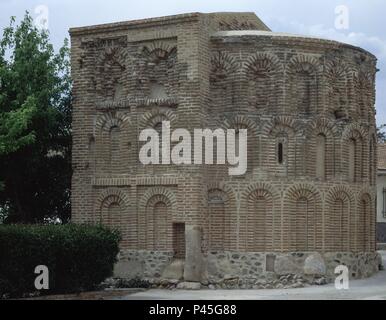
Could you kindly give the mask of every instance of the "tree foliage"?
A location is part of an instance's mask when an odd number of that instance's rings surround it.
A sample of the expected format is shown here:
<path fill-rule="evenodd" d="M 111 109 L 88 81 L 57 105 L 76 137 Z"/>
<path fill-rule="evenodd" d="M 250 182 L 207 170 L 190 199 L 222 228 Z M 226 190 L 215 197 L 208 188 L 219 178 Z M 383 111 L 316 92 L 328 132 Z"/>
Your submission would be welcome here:
<path fill-rule="evenodd" d="M 36 291 L 34 283 L 37 276 L 34 272 L 36 266 L 41 265 L 47 266 L 49 271 L 49 290 L 44 293 L 62 293 L 93 289 L 113 273 L 113 269 L 119 250 L 119 242 L 121 238 L 119 232 L 110 230 L 101 226 L 92 226 L 67 224 L 63 225 L 0 225 L 0 301 L 3 294 L 7 297 L 18 297 Z"/>
<path fill-rule="evenodd" d="M 378 142 L 381 143 L 386 143 L 386 124 L 384 124 L 377 128 L 377 132 Z"/>
<path fill-rule="evenodd" d="M 71 169 L 70 159 L 71 151 L 71 85 L 69 67 L 69 52 L 67 40 L 57 54 L 49 41 L 49 33 L 36 28 L 30 15 L 26 13 L 24 19 L 17 25 L 12 17 L 9 27 L 5 28 L 0 43 L 0 179 L 1 183 L 0 200 L 0 211 L 8 216 L 7 222 L 34 222 L 41 221 L 46 217 L 59 217 L 66 220 L 70 213 L 70 191 Z"/>

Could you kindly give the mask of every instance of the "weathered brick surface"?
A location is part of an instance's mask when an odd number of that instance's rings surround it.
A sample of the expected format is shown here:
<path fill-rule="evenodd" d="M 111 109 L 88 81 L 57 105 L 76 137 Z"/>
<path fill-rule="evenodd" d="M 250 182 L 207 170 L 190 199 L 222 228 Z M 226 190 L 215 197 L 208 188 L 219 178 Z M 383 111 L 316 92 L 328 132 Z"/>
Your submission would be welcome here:
<path fill-rule="evenodd" d="M 332 41 L 273 33 L 252 13 L 206 14 L 195 13 L 182 15 L 71 29 L 72 49 L 72 73 L 74 81 L 73 150 L 73 169 L 72 205 L 74 222 L 103 223 L 120 229 L 123 235 L 122 249 L 159 251 L 185 253 L 181 225 L 201 227 L 203 257 L 210 251 L 255 252 L 292 252 L 296 251 L 345 252 L 373 252 L 375 248 L 375 216 L 376 135 L 374 111 L 376 58 L 362 49 Z M 158 129 L 163 120 L 170 120 L 172 128 L 248 129 L 248 171 L 243 177 L 230 177 L 226 166 L 143 166 L 138 159 L 140 130 L 151 127 Z"/>

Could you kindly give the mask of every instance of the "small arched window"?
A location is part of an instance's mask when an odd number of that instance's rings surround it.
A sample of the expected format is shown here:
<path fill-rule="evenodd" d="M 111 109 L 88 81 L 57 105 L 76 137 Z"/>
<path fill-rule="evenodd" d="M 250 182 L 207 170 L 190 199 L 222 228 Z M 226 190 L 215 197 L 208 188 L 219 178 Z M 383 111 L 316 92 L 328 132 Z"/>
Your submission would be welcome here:
<path fill-rule="evenodd" d="M 240 145 L 239 147 L 240 137 L 240 132 L 238 128 L 235 132 L 235 153 L 236 157 L 240 156 L 239 153 L 239 149 Z"/>
<path fill-rule="evenodd" d="M 279 142 L 278 145 L 277 156 L 278 162 L 279 164 L 283 164 L 284 162 L 284 147 L 282 142 Z"/>

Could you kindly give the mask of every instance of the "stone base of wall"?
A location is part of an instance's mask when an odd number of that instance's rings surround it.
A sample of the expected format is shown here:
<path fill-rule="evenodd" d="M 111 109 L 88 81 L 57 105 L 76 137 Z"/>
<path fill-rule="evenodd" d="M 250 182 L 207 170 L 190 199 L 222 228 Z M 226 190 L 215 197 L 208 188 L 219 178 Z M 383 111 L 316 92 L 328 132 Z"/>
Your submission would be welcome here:
<path fill-rule="evenodd" d="M 377 253 L 358 253 L 342 252 L 326 253 L 320 254 L 316 252 L 276 253 L 248 253 L 226 252 L 214 252 L 207 255 L 207 262 L 208 282 L 215 283 L 224 279 L 230 278 L 247 279 L 255 278 L 264 280 L 289 275 L 298 275 L 308 280 L 324 278 L 329 282 L 336 278 L 334 272 L 336 267 L 340 265 L 344 265 L 348 267 L 351 279 L 359 279 L 369 277 L 378 272 L 379 267 L 382 263 L 381 256 Z"/>
<path fill-rule="evenodd" d="M 174 254 L 173 252 L 154 251 L 136 250 L 121 250 L 118 257 L 118 261 L 115 266 L 114 271 L 114 277 L 125 279 L 133 279 L 160 278 L 163 272 L 172 262 Z"/>
<path fill-rule="evenodd" d="M 378 272 L 382 263 L 381 256 L 377 253 L 361 253 L 337 252 L 320 254 L 316 252 L 274 253 L 251 253 L 229 252 L 210 252 L 204 260 L 204 271 L 202 285 L 212 289 L 220 288 L 227 289 L 237 288 L 248 289 L 275 288 L 296 288 L 311 285 L 320 285 L 335 281 L 334 271 L 337 266 L 344 265 L 348 267 L 350 279 L 359 279 L 369 277 Z M 175 288 L 181 287 L 181 272 L 176 272 L 180 275 L 173 280 L 168 271 L 175 262 L 172 252 L 138 251 L 125 250 L 120 253 L 119 260 L 115 267 L 114 277 L 128 279 L 146 279 L 152 287 Z M 165 274 L 170 275 L 165 278 Z"/>

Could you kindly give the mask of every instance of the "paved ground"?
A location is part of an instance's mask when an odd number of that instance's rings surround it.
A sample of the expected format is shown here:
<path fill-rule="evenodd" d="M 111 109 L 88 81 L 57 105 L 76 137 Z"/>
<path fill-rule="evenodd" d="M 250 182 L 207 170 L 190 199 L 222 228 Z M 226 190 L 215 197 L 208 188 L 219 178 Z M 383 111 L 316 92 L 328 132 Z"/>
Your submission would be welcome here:
<path fill-rule="evenodd" d="M 209 299 L 214 300 L 302 300 L 330 300 L 334 299 L 347 300 L 386 300 L 386 270 L 380 272 L 371 278 L 360 280 L 350 281 L 350 290 L 336 290 L 333 284 L 322 286 L 316 286 L 304 288 L 283 290 L 279 289 L 265 290 L 206 290 L 194 291 L 176 290 L 172 291 L 168 290 L 159 290 L 157 289 L 138 292 L 114 298 L 121 300 L 152 300 L 156 299 L 183 300 L 205 300 Z M 386 250 L 382 252 L 384 266 L 386 266 Z"/>

